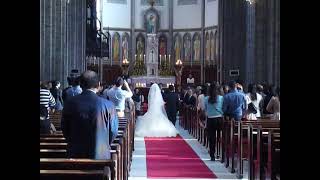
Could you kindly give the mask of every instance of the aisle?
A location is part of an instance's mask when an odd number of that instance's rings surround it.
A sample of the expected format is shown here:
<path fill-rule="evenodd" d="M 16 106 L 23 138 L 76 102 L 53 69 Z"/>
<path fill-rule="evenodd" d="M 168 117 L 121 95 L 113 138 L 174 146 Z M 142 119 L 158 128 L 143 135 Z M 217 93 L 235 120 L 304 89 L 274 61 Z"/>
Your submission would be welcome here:
<path fill-rule="evenodd" d="M 210 157 L 206 149 L 194 138 L 185 130 L 180 127 L 177 121 L 177 127 L 180 136 L 184 139 L 185 145 L 187 144 L 192 148 L 188 148 L 193 151 L 197 156 L 197 158 L 193 157 L 192 159 L 198 161 L 201 159 L 204 162 L 202 163 L 197 162 L 197 167 L 188 167 L 188 162 L 185 163 L 187 168 L 186 169 L 189 174 L 189 177 L 182 177 L 178 178 L 179 175 L 183 168 L 179 167 L 173 167 L 171 168 L 176 168 L 172 171 L 168 172 L 168 176 L 163 175 L 163 177 L 156 177 L 158 173 L 165 174 L 160 169 L 164 170 L 171 166 L 169 165 L 166 167 L 162 166 L 156 167 L 157 165 L 154 164 L 152 172 L 147 172 L 146 144 L 144 138 L 139 137 L 135 137 L 135 150 L 133 154 L 133 158 L 132 165 L 130 173 L 129 180 L 143 180 L 150 179 L 154 178 L 160 180 L 161 178 L 167 180 L 171 177 L 173 179 L 189 179 L 193 180 L 198 179 L 213 179 L 207 177 L 214 177 L 209 174 L 215 175 L 217 178 L 216 179 L 237 179 L 235 174 L 231 174 L 227 168 L 225 168 L 223 164 L 218 161 L 210 161 Z M 192 168 L 197 171 L 197 170 L 202 169 L 205 174 L 200 177 L 198 173 L 190 171 Z M 213 173 L 208 173 L 205 169 L 209 169 Z M 177 154 L 177 156 L 182 157 L 180 156 L 186 153 L 184 152 L 180 154 L 181 155 Z M 164 152 L 167 156 L 168 151 L 167 150 Z M 180 168 L 182 169 L 177 172 L 177 168 Z M 161 162 L 158 162 L 158 166 L 161 165 Z M 171 161 L 175 158 L 170 157 Z M 182 141 L 182 139 L 179 140 L 180 144 Z M 149 156 L 148 161 L 150 161 L 150 156 Z M 181 174 L 186 175 L 186 172 Z M 151 174 L 152 178 L 147 178 L 151 176 Z M 203 167 L 205 165 L 208 167 Z M 149 155 L 151 154 L 148 152 Z M 155 161 L 155 159 L 152 160 Z M 173 175 L 176 174 L 176 176 Z"/>

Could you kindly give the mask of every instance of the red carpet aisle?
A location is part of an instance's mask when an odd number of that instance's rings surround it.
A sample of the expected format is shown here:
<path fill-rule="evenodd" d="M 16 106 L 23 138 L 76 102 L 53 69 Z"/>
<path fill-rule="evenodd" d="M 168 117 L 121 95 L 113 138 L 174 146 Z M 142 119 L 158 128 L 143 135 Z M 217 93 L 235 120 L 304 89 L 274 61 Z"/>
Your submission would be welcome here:
<path fill-rule="evenodd" d="M 149 178 L 218 178 L 206 165 L 198 156 L 193 150 L 185 141 L 185 140 L 178 135 L 177 137 L 173 138 L 145 138 L 146 154 L 147 176 Z"/>

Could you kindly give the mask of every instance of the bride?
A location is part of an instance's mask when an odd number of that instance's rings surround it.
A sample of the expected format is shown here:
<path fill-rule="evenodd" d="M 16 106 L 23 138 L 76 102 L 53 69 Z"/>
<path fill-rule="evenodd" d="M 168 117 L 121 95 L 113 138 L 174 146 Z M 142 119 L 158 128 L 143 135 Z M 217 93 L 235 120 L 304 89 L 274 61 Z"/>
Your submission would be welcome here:
<path fill-rule="evenodd" d="M 162 97 L 160 89 L 158 85 L 159 84 L 154 83 L 151 87 L 149 91 L 148 98 L 148 110 L 143 116 L 139 116 L 137 119 L 135 134 L 136 136 L 143 137 L 174 137 L 177 135 L 177 131 L 173 124 L 170 122 L 167 116 L 164 106 L 164 101 Z"/>

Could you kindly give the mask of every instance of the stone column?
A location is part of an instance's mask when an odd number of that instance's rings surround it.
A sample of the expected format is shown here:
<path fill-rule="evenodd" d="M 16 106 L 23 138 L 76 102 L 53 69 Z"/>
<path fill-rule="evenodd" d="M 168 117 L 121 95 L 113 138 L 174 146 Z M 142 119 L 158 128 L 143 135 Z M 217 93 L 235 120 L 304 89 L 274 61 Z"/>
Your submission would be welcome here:
<path fill-rule="evenodd" d="M 204 83 L 205 80 L 204 75 L 205 71 L 204 73 L 204 65 L 205 59 L 204 61 L 205 53 L 205 28 L 204 30 L 205 26 L 205 5 L 206 1 L 204 0 L 202 0 L 201 3 L 201 13 L 202 11 L 201 18 L 201 43 L 202 41 L 201 46 L 202 46 L 201 50 L 200 55 L 201 62 L 200 60 L 201 66 L 201 84 Z"/>
<path fill-rule="evenodd" d="M 254 60 L 255 46 L 255 21 L 255 5 L 254 3 L 250 4 L 248 1 L 246 4 L 246 43 L 247 41 L 246 46 L 246 71 L 245 82 L 248 84 L 255 82 L 254 76 L 255 78 L 255 72 L 254 67 L 255 69 L 255 62 L 254 64 L 255 58 Z"/>
<path fill-rule="evenodd" d="M 171 67 L 174 68 L 173 65 L 174 67 L 175 61 L 174 63 L 174 58 L 173 53 L 174 55 L 173 44 L 174 43 L 173 36 L 173 6 L 174 8 L 173 1 L 171 0 L 168 1 L 169 5 L 168 3 L 169 11 L 169 35 L 167 40 L 167 44 L 169 51 L 168 51 L 171 56 Z"/>

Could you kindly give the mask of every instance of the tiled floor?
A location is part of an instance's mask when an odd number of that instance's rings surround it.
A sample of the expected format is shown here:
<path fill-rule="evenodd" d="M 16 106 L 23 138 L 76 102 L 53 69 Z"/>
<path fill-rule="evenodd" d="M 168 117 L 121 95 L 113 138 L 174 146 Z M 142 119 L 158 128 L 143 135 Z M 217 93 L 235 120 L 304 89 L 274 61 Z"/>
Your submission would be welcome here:
<path fill-rule="evenodd" d="M 185 130 L 181 128 L 178 124 L 180 123 L 178 121 L 176 125 L 176 126 L 180 134 L 204 162 L 209 168 L 211 170 L 215 173 L 218 178 L 219 179 L 223 180 L 230 179 L 237 179 L 236 177 L 236 173 L 232 174 L 229 169 L 225 168 L 224 164 L 220 163 L 220 161 L 210 161 L 210 157 L 208 153 L 208 150 L 203 146 L 193 137 Z M 133 154 L 133 159 L 130 173 L 129 178 L 129 180 L 144 180 L 149 179 L 145 176 L 147 176 L 146 161 L 146 155 L 144 139 L 140 137 L 135 137 L 135 150 Z M 244 176 L 246 176 L 242 179 L 247 179 L 246 173 L 247 165 L 245 160 L 244 165 Z M 192 180 L 196 180 L 193 177 Z M 157 180 L 161 180 L 159 179 L 157 178 Z"/>

